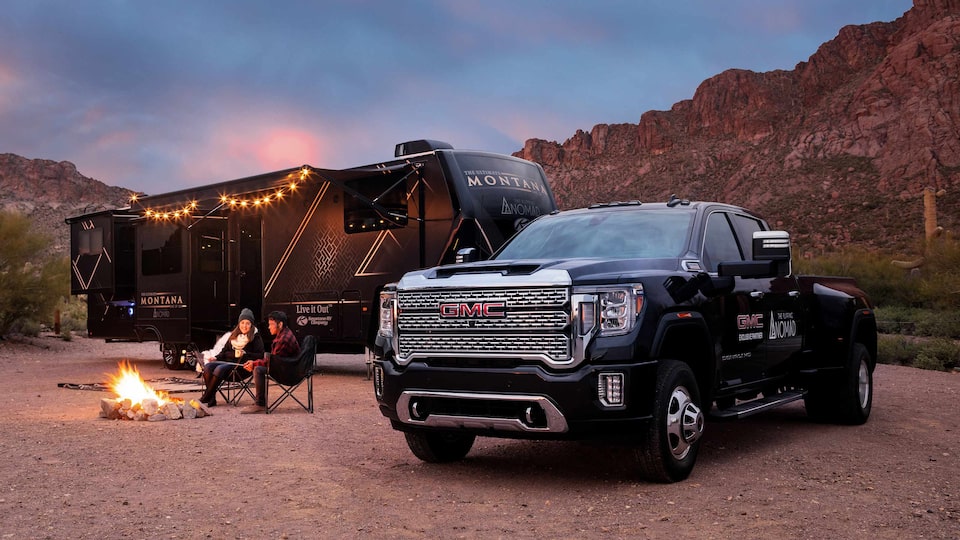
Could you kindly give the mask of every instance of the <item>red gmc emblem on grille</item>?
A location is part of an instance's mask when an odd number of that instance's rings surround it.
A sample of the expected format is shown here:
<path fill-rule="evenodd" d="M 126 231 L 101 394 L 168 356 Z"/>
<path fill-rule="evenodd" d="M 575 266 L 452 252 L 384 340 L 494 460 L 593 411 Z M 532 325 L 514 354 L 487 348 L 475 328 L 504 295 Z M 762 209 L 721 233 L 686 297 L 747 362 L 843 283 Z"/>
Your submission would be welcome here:
<path fill-rule="evenodd" d="M 506 317 L 506 303 L 503 301 L 494 301 L 492 302 L 458 303 L 444 303 L 439 305 L 439 313 L 442 318 L 501 318 Z"/>

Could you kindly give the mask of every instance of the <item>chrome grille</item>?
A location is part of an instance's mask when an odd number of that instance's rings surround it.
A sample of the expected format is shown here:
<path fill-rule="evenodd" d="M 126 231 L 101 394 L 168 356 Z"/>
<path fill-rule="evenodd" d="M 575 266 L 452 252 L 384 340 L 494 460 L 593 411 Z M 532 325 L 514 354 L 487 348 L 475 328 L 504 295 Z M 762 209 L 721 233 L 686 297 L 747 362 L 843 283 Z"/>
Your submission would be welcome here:
<path fill-rule="evenodd" d="M 485 353 L 489 354 L 525 356 L 534 352 L 547 355 L 554 361 L 563 361 L 570 358 L 569 341 L 563 334 L 541 335 L 528 335 L 504 334 L 488 335 L 448 334 L 439 335 L 431 334 L 401 334 L 399 340 L 400 356 L 404 357 L 413 353 L 434 352 L 444 355 Z"/>
<path fill-rule="evenodd" d="M 571 340 L 568 334 L 570 319 L 570 291 L 564 287 L 533 287 L 525 288 L 442 289 L 398 291 L 398 325 L 399 331 L 398 356 L 402 358 L 467 356 L 478 358 L 488 355 L 500 357 L 514 357 L 528 361 L 567 362 L 571 357 Z M 440 317 L 441 304 L 458 304 L 471 305 L 486 302 L 504 303 L 502 317 L 487 316 Z"/>
<path fill-rule="evenodd" d="M 416 313 L 404 314 L 400 320 L 400 330 L 463 329 L 473 329 L 482 330 L 497 329 L 520 330 L 550 330 L 557 331 L 562 330 L 568 321 L 568 316 L 564 311 L 526 312 L 509 312 L 505 318 L 441 318 L 437 313 Z"/>
<path fill-rule="evenodd" d="M 482 289 L 460 290 L 398 291 L 398 301 L 400 309 L 435 309 L 440 302 L 461 302 L 492 300 L 503 300 L 512 308 L 544 306 L 561 306 L 565 304 L 570 296 L 567 288 L 549 288 L 515 289 Z"/>

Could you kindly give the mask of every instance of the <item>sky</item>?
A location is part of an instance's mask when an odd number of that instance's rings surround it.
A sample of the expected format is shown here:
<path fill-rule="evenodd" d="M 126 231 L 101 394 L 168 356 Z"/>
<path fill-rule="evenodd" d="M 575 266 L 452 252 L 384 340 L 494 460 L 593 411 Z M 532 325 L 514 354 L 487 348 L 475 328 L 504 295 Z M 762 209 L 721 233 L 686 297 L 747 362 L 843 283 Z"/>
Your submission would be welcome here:
<path fill-rule="evenodd" d="M 911 0 L 270 0 L 55 0 L 4 0 L 0 24 L 0 151 L 28 158 L 73 162 L 83 176 L 148 194 L 162 193 L 304 165 L 338 169 L 390 161 L 397 143 L 423 138 L 445 141 L 457 148 L 513 153 L 530 137 L 560 142 L 597 124 L 636 123 L 645 111 L 669 109 L 676 102 L 691 98 L 702 81 L 731 68 L 765 71 L 795 68 L 846 25 L 895 20 L 911 7 Z"/>

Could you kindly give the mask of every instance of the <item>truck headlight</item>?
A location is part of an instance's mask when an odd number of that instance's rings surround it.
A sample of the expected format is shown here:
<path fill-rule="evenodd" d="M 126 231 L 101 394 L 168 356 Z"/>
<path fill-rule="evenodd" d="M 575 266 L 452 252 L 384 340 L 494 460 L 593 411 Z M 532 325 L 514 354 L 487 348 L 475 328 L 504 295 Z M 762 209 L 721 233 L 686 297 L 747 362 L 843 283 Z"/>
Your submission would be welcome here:
<path fill-rule="evenodd" d="M 596 301 L 592 309 L 583 306 L 580 313 L 589 312 L 594 310 L 598 313 L 599 327 L 598 336 L 614 336 L 629 333 L 634 327 L 642 310 L 644 302 L 644 293 L 641 283 L 635 285 L 595 288 L 575 288 L 575 294 L 591 295 Z"/>
<path fill-rule="evenodd" d="M 380 294 L 379 313 L 379 327 L 378 332 L 380 336 L 390 339 L 394 337 L 394 326 L 396 319 L 396 290 L 382 290 Z"/>

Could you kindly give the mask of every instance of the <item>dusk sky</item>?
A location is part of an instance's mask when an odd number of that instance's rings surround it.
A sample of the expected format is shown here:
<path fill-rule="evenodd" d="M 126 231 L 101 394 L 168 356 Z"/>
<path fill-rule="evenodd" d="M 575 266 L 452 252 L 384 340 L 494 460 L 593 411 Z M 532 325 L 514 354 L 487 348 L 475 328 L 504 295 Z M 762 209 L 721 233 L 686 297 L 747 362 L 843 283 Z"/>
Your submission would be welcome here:
<path fill-rule="evenodd" d="M 796 67 L 846 25 L 895 20 L 912 6 L 910 0 L 763 0 L 620 1 L 532 0 L 256 1 L 6 0 L 0 20 L 0 153 L 75 163 L 80 173 L 112 185 L 155 194 L 308 164 L 324 168 L 345 168 L 390 160 L 397 142 L 423 138 L 443 140 L 458 148 L 513 153 L 530 137 L 562 142 L 577 132 L 601 123 L 636 123 L 647 110 L 664 110 L 693 95 L 700 82 L 732 67 L 763 72 Z"/>

